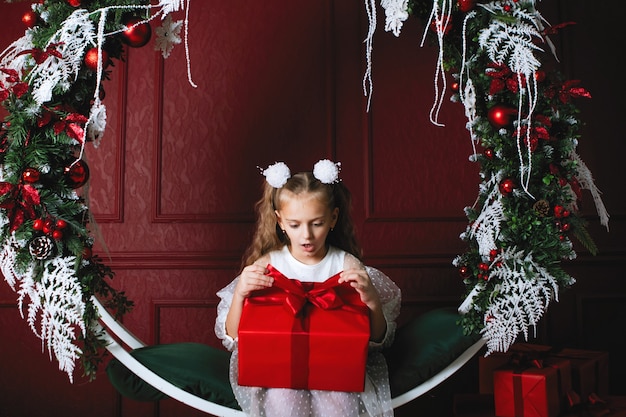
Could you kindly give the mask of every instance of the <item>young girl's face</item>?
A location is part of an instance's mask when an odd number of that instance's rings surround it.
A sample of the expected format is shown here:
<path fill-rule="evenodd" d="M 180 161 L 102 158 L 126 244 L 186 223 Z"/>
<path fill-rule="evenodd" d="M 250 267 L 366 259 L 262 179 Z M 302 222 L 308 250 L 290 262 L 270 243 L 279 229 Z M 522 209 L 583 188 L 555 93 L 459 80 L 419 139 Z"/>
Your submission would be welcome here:
<path fill-rule="evenodd" d="M 321 261 L 326 254 L 326 238 L 331 229 L 335 226 L 337 220 L 338 208 L 331 210 L 326 203 L 320 200 L 318 195 L 310 193 L 302 193 L 297 195 L 285 190 L 281 196 L 281 208 L 276 213 L 280 227 L 285 231 L 291 243 L 290 252 L 297 260 L 305 264 L 315 264 Z"/>

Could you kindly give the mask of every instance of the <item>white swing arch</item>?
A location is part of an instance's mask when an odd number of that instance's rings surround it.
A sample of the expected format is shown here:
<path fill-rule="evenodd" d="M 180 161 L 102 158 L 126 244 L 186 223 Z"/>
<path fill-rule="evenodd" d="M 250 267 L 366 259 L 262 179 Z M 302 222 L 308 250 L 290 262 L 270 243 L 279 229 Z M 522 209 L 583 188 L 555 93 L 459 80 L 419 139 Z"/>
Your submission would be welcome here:
<path fill-rule="evenodd" d="M 107 343 L 106 348 L 116 359 L 138 377 L 167 396 L 198 410 L 213 415 L 223 417 L 244 417 L 245 415 L 242 411 L 219 404 L 197 396 L 178 387 L 155 373 L 129 353 L 133 350 L 148 346 L 134 335 L 111 315 L 97 298 L 93 295 L 92 300 L 99 314 L 103 340 Z M 484 339 L 480 338 L 441 370 L 420 384 L 404 393 L 393 398 L 391 402 L 394 409 L 406 404 L 412 401 L 436 387 L 459 370 L 473 357 L 481 350 L 485 343 Z"/>

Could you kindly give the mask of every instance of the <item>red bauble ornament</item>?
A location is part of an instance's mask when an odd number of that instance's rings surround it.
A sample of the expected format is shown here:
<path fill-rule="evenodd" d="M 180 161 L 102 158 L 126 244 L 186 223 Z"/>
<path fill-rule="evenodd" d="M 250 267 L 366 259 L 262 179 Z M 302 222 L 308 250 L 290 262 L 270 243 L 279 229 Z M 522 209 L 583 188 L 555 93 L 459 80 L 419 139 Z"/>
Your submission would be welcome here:
<path fill-rule="evenodd" d="M 88 50 L 85 55 L 84 59 L 84 63 L 87 68 L 93 71 L 96 71 L 98 67 L 98 48 L 95 47 Z M 104 50 L 101 51 L 102 57 L 102 66 L 104 69 L 107 65 L 109 58 L 108 53 Z"/>
<path fill-rule="evenodd" d="M 450 89 L 454 92 L 458 92 L 459 90 L 459 83 L 457 81 L 450 83 Z"/>
<path fill-rule="evenodd" d="M 470 11 L 474 8 L 476 4 L 476 0 L 458 0 L 457 3 L 459 10 L 463 12 L 468 12 Z"/>
<path fill-rule="evenodd" d="M 40 178 L 40 173 L 37 169 L 33 168 L 27 168 L 23 171 L 22 175 L 22 179 L 27 183 L 31 183 L 30 184 L 38 182 Z"/>
<path fill-rule="evenodd" d="M 508 178 L 504 180 L 499 184 L 499 189 L 502 194 L 507 195 L 511 193 L 514 189 L 515 185 L 514 181 Z"/>
<path fill-rule="evenodd" d="M 63 232 L 59 230 L 54 230 L 52 233 L 52 238 L 57 241 L 62 239 L 63 235 Z"/>
<path fill-rule="evenodd" d="M 67 0 L 67 2 L 70 6 L 75 7 L 80 7 L 82 2 L 80 1 L 82 0 Z"/>
<path fill-rule="evenodd" d="M 89 170 L 88 166 L 84 160 L 80 160 L 70 166 L 65 168 L 64 175 L 68 185 L 74 189 L 82 187 L 88 181 L 89 177 Z"/>
<path fill-rule="evenodd" d="M 489 109 L 487 117 L 489 121 L 494 127 L 498 128 L 502 128 L 510 125 L 512 116 L 516 114 L 516 110 L 502 105 L 495 105 Z"/>
<path fill-rule="evenodd" d="M 25 12 L 21 19 L 25 26 L 29 28 L 33 28 L 37 24 L 38 16 L 36 13 L 31 10 L 32 11 L 29 11 Z"/>
<path fill-rule="evenodd" d="M 494 155 L 494 153 L 493 149 L 488 148 L 483 151 L 484 156 L 488 158 L 488 159 L 492 159 Z"/>
<path fill-rule="evenodd" d="M 63 229 L 67 227 L 67 223 L 66 221 L 62 219 L 58 219 L 55 225 L 57 229 Z"/>
<path fill-rule="evenodd" d="M 147 44 L 151 37 L 151 27 L 148 22 L 140 23 L 142 19 L 135 17 L 125 20 L 126 29 L 122 33 L 122 40 L 128 45 L 132 47 L 141 47 Z"/>
<path fill-rule="evenodd" d="M 462 278 L 467 278 L 471 276 L 471 272 L 469 268 L 466 266 L 461 266 L 459 269 L 459 273 Z"/>
<path fill-rule="evenodd" d="M 546 75 L 545 71 L 541 70 L 537 70 L 534 75 L 537 82 L 541 82 L 545 80 L 546 76 Z"/>

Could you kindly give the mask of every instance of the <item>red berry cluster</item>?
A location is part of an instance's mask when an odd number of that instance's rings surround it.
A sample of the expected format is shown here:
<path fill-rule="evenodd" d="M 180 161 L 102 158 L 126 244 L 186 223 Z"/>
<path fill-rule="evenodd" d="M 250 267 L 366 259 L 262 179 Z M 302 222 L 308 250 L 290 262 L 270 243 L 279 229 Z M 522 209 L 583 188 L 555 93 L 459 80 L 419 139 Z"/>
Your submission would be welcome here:
<path fill-rule="evenodd" d="M 562 235 L 570 230 L 570 223 L 567 221 L 570 215 L 570 211 L 560 205 L 555 205 L 553 210 L 555 218 L 556 218 L 555 223 L 558 229 L 562 234 L 559 236 L 560 240 L 564 240 L 566 236 Z"/>
<path fill-rule="evenodd" d="M 66 221 L 62 219 L 57 219 L 55 220 L 51 218 L 43 219 L 38 219 L 34 220 L 33 225 L 33 230 L 40 231 L 57 241 L 63 239 L 63 231 L 68 225 Z"/>

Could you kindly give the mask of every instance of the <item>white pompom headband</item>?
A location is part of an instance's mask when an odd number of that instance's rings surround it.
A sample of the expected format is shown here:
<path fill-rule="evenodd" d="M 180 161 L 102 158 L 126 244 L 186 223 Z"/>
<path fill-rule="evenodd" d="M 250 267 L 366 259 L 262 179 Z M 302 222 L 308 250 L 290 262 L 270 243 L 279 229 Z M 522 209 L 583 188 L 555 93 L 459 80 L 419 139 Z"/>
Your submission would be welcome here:
<path fill-rule="evenodd" d="M 315 164 L 313 170 L 314 177 L 324 184 L 332 184 L 340 181 L 339 174 L 341 167 L 341 162 L 334 162 L 327 159 L 322 159 Z M 281 188 L 291 176 L 290 168 L 283 162 L 277 162 L 264 169 L 260 168 L 268 183 L 270 185 L 274 188 Z"/>

